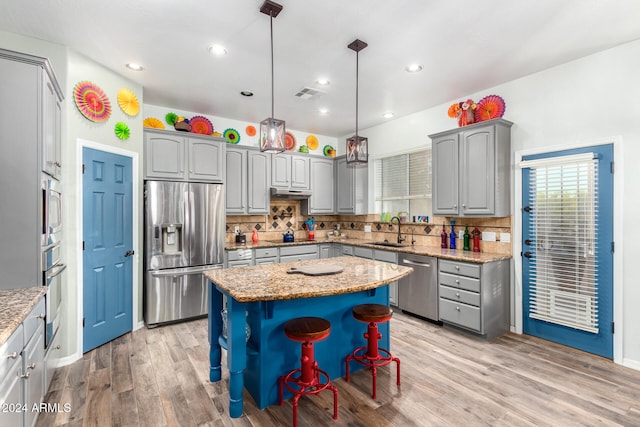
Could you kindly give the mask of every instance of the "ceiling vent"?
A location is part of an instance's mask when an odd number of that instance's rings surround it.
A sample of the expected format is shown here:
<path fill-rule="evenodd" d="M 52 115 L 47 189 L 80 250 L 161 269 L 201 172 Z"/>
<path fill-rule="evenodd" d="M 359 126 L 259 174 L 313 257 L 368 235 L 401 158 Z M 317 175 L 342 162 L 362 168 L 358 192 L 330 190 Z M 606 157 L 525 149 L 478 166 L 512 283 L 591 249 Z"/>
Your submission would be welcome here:
<path fill-rule="evenodd" d="M 319 97 L 320 96 L 326 93 L 326 92 L 317 89 L 306 87 L 304 87 L 295 94 L 295 96 L 299 98 L 304 100 L 308 100 Z"/>

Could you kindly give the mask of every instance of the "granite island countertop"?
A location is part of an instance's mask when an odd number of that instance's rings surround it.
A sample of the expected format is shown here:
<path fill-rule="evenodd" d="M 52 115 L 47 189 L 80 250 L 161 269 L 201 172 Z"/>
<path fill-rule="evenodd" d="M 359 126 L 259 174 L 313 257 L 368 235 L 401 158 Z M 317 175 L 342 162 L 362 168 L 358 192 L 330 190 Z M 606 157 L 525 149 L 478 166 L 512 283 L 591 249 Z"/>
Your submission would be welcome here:
<path fill-rule="evenodd" d="M 412 273 L 412 268 L 389 263 L 347 256 L 332 258 L 237 268 L 208 270 L 204 272 L 205 277 L 222 290 L 239 302 L 273 301 L 337 295 L 357 292 L 376 288 L 397 280 Z M 335 274 L 319 276 L 308 276 L 301 274 L 292 274 L 286 273 L 291 267 L 317 265 L 338 266 L 343 268 L 342 272 Z"/>
<path fill-rule="evenodd" d="M 484 252 L 477 252 L 458 250 L 444 249 L 423 245 L 413 245 L 409 244 L 399 247 L 375 245 L 373 241 L 369 240 L 348 238 L 344 239 L 338 238 L 324 238 L 311 241 L 306 240 L 302 240 L 294 242 L 260 241 L 257 243 L 248 242 L 245 244 L 227 243 L 224 250 L 255 249 L 277 247 L 307 245 L 315 244 L 332 243 L 363 247 L 380 250 L 434 257 L 451 260 L 478 263 L 485 263 L 504 260 L 511 259 L 511 255 L 500 254 Z"/>
<path fill-rule="evenodd" d="M 4 290 L 0 290 L 0 346 L 4 344 L 33 308 L 39 300 L 46 292 L 46 286 L 39 286 L 35 287 Z"/>

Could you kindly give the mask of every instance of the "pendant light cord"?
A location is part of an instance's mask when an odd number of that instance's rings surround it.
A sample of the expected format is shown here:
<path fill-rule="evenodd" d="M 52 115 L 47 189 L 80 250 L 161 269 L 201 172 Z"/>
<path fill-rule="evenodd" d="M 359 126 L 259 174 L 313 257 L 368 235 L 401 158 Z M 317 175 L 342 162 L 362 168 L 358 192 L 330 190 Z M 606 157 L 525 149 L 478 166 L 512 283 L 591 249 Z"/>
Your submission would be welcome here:
<path fill-rule="evenodd" d="M 271 108 L 272 112 L 271 117 L 273 118 L 275 117 L 274 112 L 274 66 L 273 43 L 273 13 L 274 12 L 270 11 L 270 29 L 271 51 L 271 87 L 272 91 Z"/>
<path fill-rule="evenodd" d="M 357 147 L 359 145 L 358 126 L 358 103 L 359 105 L 358 97 L 359 89 L 358 91 L 359 81 L 359 52 L 356 52 L 356 133 L 355 131 L 356 138 L 355 142 Z"/>

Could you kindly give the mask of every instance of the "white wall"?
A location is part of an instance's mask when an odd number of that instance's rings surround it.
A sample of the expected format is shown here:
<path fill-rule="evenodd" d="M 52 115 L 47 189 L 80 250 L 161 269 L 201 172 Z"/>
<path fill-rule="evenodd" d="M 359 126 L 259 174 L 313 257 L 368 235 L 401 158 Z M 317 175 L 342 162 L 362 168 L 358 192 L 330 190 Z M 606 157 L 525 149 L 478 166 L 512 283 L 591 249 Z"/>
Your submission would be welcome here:
<path fill-rule="evenodd" d="M 640 200 L 637 189 L 640 178 L 640 168 L 636 167 L 635 160 L 640 158 L 640 40 L 482 91 L 468 96 L 477 101 L 486 95 L 497 94 L 505 98 L 506 110 L 504 118 L 514 122 L 512 129 L 512 152 L 575 145 L 615 138 L 622 142 L 615 149 L 622 149 L 625 166 L 617 165 L 618 174 L 622 170 L 622 186 L 627 190 L 621 196 L 622 212 L 616 212 L 616 220 L 621 221 L 626 239 L 616 243 L 616 257 L 622 257 L 621 279 L 614 285 L 624 294 L 614 296 L 620 303 L 615 317 L 623 320 L 622 325 L 616 324 L 616 334 L 622 334 L 621 346 L 615 360 L 640 370 L 640 330 L 635 326 L 640 324 L 640 286 L 633 266 L 640 258 L 640 245 L 635 241 L 640 235 Z M 457 127 L 457 121 L 447 116 L 448 106 L 459 99 L 374 127 L 362 130 L 361 134 L 369 137 L 370 151 L 375 157 L 423 146 L 431 142 L 427 135 Z M 514 187 L 511 198 L 515 201 L 516 191 Z M 514 204 L 512 212 L 517 211 Z"/>

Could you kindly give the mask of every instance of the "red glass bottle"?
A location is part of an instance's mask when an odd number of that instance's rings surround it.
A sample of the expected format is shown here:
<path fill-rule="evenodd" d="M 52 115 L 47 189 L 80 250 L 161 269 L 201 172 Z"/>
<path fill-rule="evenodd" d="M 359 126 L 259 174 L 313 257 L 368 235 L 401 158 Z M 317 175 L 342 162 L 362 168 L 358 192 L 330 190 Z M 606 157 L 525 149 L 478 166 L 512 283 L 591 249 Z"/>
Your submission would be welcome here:
<path fill-rule="evenodd" d="M 480 237 L 481 233 L 476 226 L 472 233 L 473 235 L 473 252 L 480 252 Z"/>
<path fill-rule="evenodd" d="M 447 234 L 445 229 L 445 225 L 443 222 L 443 226 L 441 234 L 441 248 L 447 248 Z"/>

